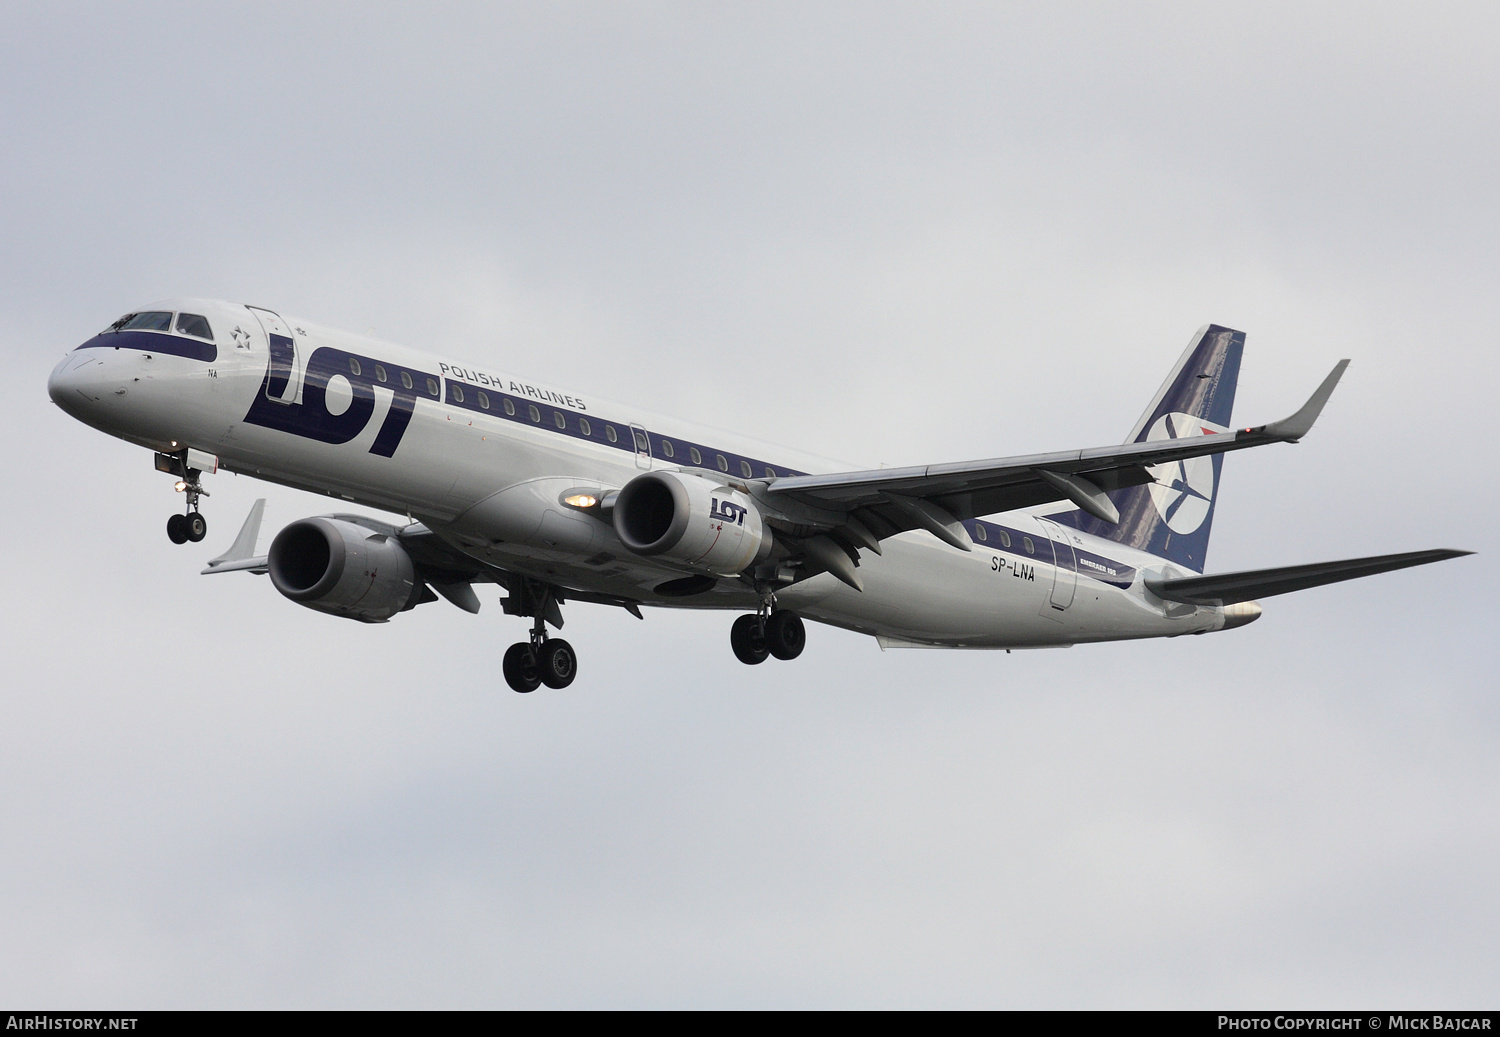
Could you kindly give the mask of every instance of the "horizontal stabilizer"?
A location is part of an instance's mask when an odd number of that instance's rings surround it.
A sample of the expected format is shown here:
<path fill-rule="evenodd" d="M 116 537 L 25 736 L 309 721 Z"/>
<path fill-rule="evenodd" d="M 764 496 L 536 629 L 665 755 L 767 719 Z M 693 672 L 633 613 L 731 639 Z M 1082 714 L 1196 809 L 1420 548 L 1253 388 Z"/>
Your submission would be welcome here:
<path fill-rule="evenodd" d="M 1474 552 L 1460 550 L 1436 549 L 1430 550 L 1233 573 L 1165 580 L 1146 579 L 1146 588 L 1165 600 L 1200 605 L 1227 605 L 1467 555 Z"/>

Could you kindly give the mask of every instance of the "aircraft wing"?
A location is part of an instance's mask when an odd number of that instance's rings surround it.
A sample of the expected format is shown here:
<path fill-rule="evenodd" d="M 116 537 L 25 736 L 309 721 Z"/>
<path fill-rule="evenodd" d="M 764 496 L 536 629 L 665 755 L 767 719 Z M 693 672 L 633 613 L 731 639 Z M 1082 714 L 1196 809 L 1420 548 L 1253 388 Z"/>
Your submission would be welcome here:
<path fill-rule="evenodd" d="M 909 529 L 924 528 L 942 540 L 966 551 L 973 547 L 959 520 L 1068 499 L 1084 511 L 1107 522 L 1119 522 L 1119 515 L 1107 491 L 1153 482 L 1150 466 L 1279 442 L 1296 442 L 1310 430 L 1349 362 L 1342 359 L 1298 412 L 1280 421 L 1224 433 L 959 463 L 775 478 L 764 485 L 767 494 L 796 501 L 825 513 L 841 513 L 853 519 L 841 532 L 857 545 L 879 550 L 872 542 Z"/>
<path fill-rule="evenodd" d="M 255 501 L 238 535 L 229 549 L 207 563 L 201 574 L 205 575 L 222 572 L 247 571 L 259 575 L 265 575 L 267 571 L 267 556 L 255 554 L 266 501 L 262 498 Z"/>
<path fill-rule="evenodd" d="M 1171 601 L 1201 605 L 1226 605 L 1286 593 L 1471 554 L 1465 550 L 1436 549 L 1430 550 L 1214 575 L 1163 580 L 1147 578 L 1145 587 L 1157 596 Z"/>

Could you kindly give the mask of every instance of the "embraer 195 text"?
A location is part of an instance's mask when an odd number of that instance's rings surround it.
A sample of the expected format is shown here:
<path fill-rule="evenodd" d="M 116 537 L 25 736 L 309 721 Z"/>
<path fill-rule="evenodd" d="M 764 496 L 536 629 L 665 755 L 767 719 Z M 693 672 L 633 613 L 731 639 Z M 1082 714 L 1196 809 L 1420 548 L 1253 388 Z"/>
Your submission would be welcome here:
<path fill-rule="evenodd" d="M 469 613 L 480 609 L 475 583 L 499 584 L 505 613 L 533 619 L 530 637 L 505 652 L 503 672 L 515 691 L 567 687 L 577 671 L 575 652 L 547 629 L 562 627 L 565 602 L 593 602 L 641 614 L 641 606 L 737 610 L 730 645 L 743 663 L 796 658 L 805 643 L 803 617 L 875 636 L 883 646 L 1012 649 L 1219 631 L 1248 624 L 1262 613 L 1254 599 L 1466 554 L 1434 550 L 1228 574 L 1202 575 L 1224 452 L 1299 439 L 1308 432 L 1348 363 L 1342 360 L 1295 415 L 1257 427 L 1229 427 L 1245 335 L 1213 324 L 1198 331 L 1123 445 L 898 469 L 854 470 L 561 388 L 344 333 L 258 307 L 182 298 L 128 314 L 65 356 L 48 380 L 51 398 L 74 418 L 154 452 L 156 469 L 176 475 L 187 509 L 167 522 L 175 543 L 204 539 L 201 475 L 225 469 L 407 516 L 406 525 L 338 513 L 292 522 L 256 555 L 263 501 L 257 501 L 233 545 L 203 571 L 268 573 L 278 592 L 309 609 L 376 623 L 440 596 Z"/>

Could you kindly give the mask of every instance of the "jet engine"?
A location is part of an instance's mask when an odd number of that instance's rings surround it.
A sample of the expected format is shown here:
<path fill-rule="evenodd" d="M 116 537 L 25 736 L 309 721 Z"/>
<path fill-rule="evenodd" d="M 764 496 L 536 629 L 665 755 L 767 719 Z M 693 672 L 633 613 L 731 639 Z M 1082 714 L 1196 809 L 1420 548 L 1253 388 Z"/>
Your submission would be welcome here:
<path fill-rule="evenodd" d="M 774 541 L 754 500 L 741 490 L 696 475 L 674 472 L 652 472 L 637 476 L 620 490 L 613 508 L 613 527 L 624 545 L 637 554 L 654 557 L 665 565 L 694 572 L 725 576 L 738 574 L 769 555 Z"/>
<path fill-rule="evenodd" d="M 269 575 L 277 590 L 289 599 L 313 609 L 366 622 L 383 622 L 410 605 L 421 586 L 415 579 L 414 566 L 408 553 L 395 538 L 338 518 L 315 517 L 294 522 L 279 532 L 270 546 L 267 562 Z"/>

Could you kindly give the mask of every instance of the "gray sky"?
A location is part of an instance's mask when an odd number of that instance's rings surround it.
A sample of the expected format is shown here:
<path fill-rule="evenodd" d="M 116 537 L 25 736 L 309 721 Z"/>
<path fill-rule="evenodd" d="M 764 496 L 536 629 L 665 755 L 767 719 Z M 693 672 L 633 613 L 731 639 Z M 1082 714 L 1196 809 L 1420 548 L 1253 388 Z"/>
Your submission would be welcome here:
<path fill-rule="evenodd" d="M 0 774 L 0 1003 L 61 1007 L 538 1006 L 1494 1006 L 1500 986 L 1500 767 L 1493 583 L 1497 448 L 1473 423 L 1494 409 L 1500 15 L 1492 5 L 935 5 L 850 4 L 108 5 L 14 4 L 0 10 L 8 60 L 0 64 L 0 342 L 13 365 L 3 393 L 6 680 Z M 131 306 L 189 293 L 250 302 L 863 463 L 919 464 L 1120 440 L 1196 327 L 1213 320 L 1249 333 L 1235 418 L 1257 423 L 1289 414 L 1340 356 L 1354 363 L 1312 436 L 1226 461 L 1210 571 L 1433 547 L 1482 549 L 1478 557 L 1269 600 L 1260 623 L 1225 635 L 1032 653 L 897 652 L 818 626 L 797 663 L 743 667 L 729 654 L 727 616 L 568 608 L 582 675 L 567 692 L 515 696 L 502 683 L 499 656 L 525 629 L 490 600 L 476 618 L 439 602 L 372 628 L 301 610 L 255 577 L 198 578 L 257 496 L 269 497 L 267 529 L 329 509 L 327 501 L 224 474 L 210 480 L 208 542 L 174 548 L 162 528 L 177 499 L 146 453 L 72 422 L 45 398 L 55 359 Z"/>

